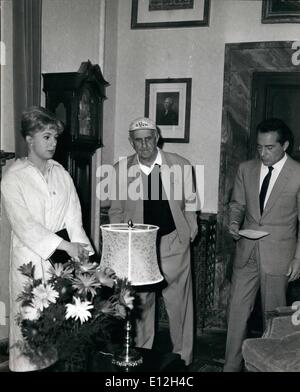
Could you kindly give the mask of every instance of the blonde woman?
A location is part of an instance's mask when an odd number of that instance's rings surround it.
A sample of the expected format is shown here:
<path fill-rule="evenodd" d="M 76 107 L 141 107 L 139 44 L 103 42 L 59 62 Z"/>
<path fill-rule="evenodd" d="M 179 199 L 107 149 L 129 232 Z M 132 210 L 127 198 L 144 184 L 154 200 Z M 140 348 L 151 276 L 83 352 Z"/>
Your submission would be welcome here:
<path fill-rule="evenodd" d="M 56 361 L 55 355 L 51 358 L 46 358 L 39 364 L 34 364 L 23 354 L 19 344 L 22 340 L 21 330 L 16 322 L 16 317 L 20 311 L 20 302 L 16 300 L 22 290 L 26 279 L 18 269 L 22 264 L 32 262 L 35 267 L 36 275 L 45 281 L 51 264 L 49 259 L 56 250 L 63 250 L 72 258 L 83 259 L 94 253 L 92 246 L 82 226 L 81 206 L 71 177 L 67 171 L 57 162 L 52 159 L 55 152 L 58 138 L 63 131 L 63 125 L 51 112 L 41 107 L 32 107 L 22 113 L 21 131 L 28 148 L 28 156 L 15 161 L 9 169 L 2 180 L 1 189 L 5 207 L 11 226 L 12 231 L 10 261 L 10 293 L 9 368 L 13 371 L 31 371 L 46 368 Z M 67 230 L 70 241 L 65 240 L 55 233 L 63 229 Z"/>

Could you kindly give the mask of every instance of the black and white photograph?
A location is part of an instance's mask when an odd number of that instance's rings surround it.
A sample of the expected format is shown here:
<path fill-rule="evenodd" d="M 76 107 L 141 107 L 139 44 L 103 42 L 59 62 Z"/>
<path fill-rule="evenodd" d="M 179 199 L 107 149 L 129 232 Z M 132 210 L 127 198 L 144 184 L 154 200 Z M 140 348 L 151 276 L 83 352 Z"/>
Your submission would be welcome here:
<path fill-rule="evenodd" d="M 153 118 L 159 128 L 161 141 L 171 143 L 189 143 L 189 134 L 190 118 L 191 102 L 192 82 L 191 78 L 168 78 L 166 79 L 146 79 L 145 84 L 145 116 Z"/>
<path fill-rule="evenodd" d="M 178 125 L 179 114 L 178 111 L 179 93 L 157 93 L 156 117 L 156 125 Z"/>
<path fill-rule="evenodd" d="M 136 390 L 166 387 L 201 390 L 204 380 L 210 389 L 236 385 L 236 380 L 257 389 L 261 381 L 251 375 L 271 373 L 266 385 L 291 385 L 300 368 L 300 1 L 284 0 L 0 0 L 0 373 L 7 374 L 12 382 L 22 373 L 47 386 L 47 374 L 55 384 L 54 372 L 86 387 L 93 385 L 104 390 Z"/>

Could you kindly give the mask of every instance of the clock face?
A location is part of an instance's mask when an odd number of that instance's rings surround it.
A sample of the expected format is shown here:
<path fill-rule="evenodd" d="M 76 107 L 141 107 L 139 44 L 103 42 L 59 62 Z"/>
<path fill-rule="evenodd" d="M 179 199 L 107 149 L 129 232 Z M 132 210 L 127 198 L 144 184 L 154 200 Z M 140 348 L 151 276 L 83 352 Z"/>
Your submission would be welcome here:
<path fill-rule="evenodd" d="M 79 135 L 83 136 L 87 136 L 91 137 L 96 135 L 95 122 L 95 111 L 96 103 L 91 92 L 88 88 L 83 88 L 79 103 L 78 118 L 78 123 Z"/>

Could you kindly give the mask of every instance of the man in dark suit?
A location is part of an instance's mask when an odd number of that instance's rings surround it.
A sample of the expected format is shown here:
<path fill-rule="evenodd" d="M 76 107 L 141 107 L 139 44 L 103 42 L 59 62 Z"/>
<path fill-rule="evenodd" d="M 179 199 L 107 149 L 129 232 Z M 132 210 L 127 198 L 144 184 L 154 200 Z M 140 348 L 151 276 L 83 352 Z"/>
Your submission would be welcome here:
<path fill-rule="evenodd" d="M 162 111 L 158 111 L 156 121 L 157 125 L 178 125 L 178 114 L 173 108 L 173 99 L 170 97 L 166 97 L 163 104 L 163 109 Z"/>
<path fill-rule="evenodd" d="M 236 241 L 236 253 L 234 262 L 231 289 L 224 371 L 230 372 L 242 371 L 242 355 L 241 348 L 247 332 L 247 321 L 253 308 L 257 292 L 260 287 L 264 323 L 268 312 L 274 310 L 277 306 L 286 306 L 286 290 L 288 282 L 297 279 L 300 275 L 300 238 L 297 232 L 297 223 L 300 218 L 300 164 L 289 157 L 286 153 L 289 143 L 291 132 L 284 122 L 279 119 L 273 118 L 262 121 L 257 128 L 257 147 L 259 158 L 242 163 L 238 169 L 230 205 L 229 232 Z M 258 239 L 252 239 L 239 234 L 239 229 L 250 229 L 269 233 Z"/>

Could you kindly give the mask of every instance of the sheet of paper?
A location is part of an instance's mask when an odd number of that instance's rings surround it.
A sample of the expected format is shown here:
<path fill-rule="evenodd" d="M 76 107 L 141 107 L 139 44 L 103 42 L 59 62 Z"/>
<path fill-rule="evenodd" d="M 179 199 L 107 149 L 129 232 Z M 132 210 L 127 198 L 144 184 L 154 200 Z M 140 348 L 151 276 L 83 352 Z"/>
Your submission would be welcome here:
<path fill-rule="evenodd" d="M 251 239 L 259 239 L 264 237 L 268 235 L 269 235 L 269 233 L 264 231 L 254 230 L 250 229 L 246 229 L 244 230 L 240 230 L 239 233 L 242 236 Z"/>

